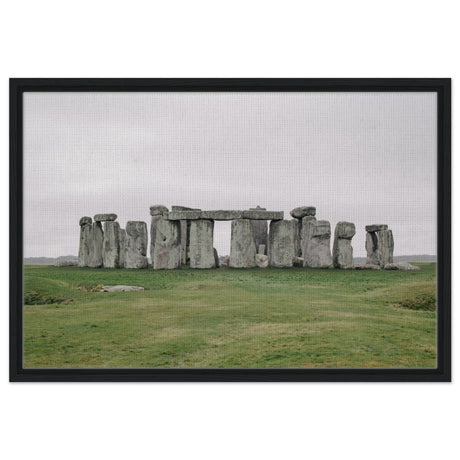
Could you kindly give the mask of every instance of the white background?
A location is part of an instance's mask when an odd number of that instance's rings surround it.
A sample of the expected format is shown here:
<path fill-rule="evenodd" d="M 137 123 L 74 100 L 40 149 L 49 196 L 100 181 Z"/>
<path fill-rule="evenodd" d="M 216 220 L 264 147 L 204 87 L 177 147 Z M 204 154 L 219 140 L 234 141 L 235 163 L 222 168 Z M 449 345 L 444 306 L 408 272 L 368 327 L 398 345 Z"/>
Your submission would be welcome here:
<path fill-rule="evenodd" d="M 459 458 L 459 384 L 103 384 L 9 384 L 8 379 L 8 268 L 7 264 L 8 214 L 8 77 L 404 77 L 453 77 L 453 107 L 459 105 L 455 82 L 460 73 L 458 18 L 454 1 L 307 1 L 168 1 L 73 1 L 3 1 L 0 12 L 2 149 L 0 175 L 2 193 L 2 284 L 0 390 L 0 451 L 4 458 L 27 459 L 225 458 L 400 459 Z M 455 379 L 458 339 L 457 294 L 453 292 L 453 350 Z M 454 201 L 458 196 L 459 165 L 454 153 Z M 454 207 L 453 228 L 458 227 L 458 214 Z M 453 142 L 460 128 L 453 120 Z M 453 286 L 460 281 L 455 264 Z M 454 258 L 460 256 L 454 239 Z"/>

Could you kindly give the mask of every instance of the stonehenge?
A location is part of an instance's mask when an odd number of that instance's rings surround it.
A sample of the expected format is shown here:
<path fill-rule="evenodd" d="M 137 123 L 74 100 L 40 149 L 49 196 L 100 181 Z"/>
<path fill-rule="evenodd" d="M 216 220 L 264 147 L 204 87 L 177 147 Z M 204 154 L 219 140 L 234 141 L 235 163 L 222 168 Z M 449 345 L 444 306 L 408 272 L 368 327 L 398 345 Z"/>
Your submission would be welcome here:
<path fill-rule="evenodd" d="M 317 220 L 315 206 L 299 206 L 290 211 L 291 220 L 284 219 L 284 211 L 271 211 L 259 206 L 245 210 L 204 210 L 182 206 L 172 206 L 170 211 L 165 205 L 152 205 L 150 209 L 150 232 L 144 221 L 128 221 L 124 230 L 117 220 L 117 214 L 111 213 L 96 214 L 93 218 L 84 215 L 79 221 L 79 236 L 78 267 L 146 269 L 150 266 L 155 270 L 180 268 L 185 266 L 194 269 L 211 269 L 221 267 L 242 268 L 288 268 L 292 267 L 322 269 L 333 267 L 337 269 L 411 269 L 410 265 L 393 264 L 394 241 L 392 232 L 387 225 L 375 224 L 367 225 L 365 246 L 367 257 L 365 264 L 354 264 L 352 240 L 356 233 L 355 223 L 343 221 L 336 223 L 331 253 L 331 223 L 326 220 Z M 219 257 L 214 245 L 214 221 L 231 221 L 230 256 Z M 149 249 L 150 261 L 146 258 Z"/>
<path fill-rule="evenodd" d="M 353 268 L 353 249 L 351 244 L 351 240 L 356 232 L 355 224 L 348 222 L 340 222 L 335 226 L 333 249 L 333 264 L 335 268 L 345 269 L 349 269 Z"/>

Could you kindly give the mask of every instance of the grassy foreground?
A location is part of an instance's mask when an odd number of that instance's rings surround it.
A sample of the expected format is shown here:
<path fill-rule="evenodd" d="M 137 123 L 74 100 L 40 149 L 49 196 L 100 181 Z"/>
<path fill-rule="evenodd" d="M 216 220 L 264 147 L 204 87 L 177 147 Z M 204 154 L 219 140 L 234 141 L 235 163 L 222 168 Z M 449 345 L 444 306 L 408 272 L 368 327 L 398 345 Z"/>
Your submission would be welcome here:
<path fill-rule="evenodd" d="M 239 269 L 198 270 L 184 269 L 167 271 L 94 269 L 73 267 L 25 266 L 24 347 L 24 365 L 29 368 L 190 367 L 317 367 L 415 367 L 436 367 L 436 264 L 418 264 L 423 270 L 413 272 L 393 271 L 359 271 L 294 269 Z M 109 293 L 90 291 L 99 284 L 122 284 L 143 286 L 147 289 L 141 292 Z"/>

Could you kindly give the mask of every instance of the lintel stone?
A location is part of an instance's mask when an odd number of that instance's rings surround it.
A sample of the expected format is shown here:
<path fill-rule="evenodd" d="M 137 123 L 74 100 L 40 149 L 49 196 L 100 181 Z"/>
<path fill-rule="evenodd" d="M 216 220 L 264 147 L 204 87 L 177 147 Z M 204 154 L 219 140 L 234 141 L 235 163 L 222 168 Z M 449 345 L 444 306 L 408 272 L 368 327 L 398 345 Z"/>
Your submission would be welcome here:
<path fill-rule="evenodd" d="M 284 211 L 275 211 L 255 210 L 244 210 L 243 213 L 243 219 L 264 220 L 283 220 L 284 216 Z"/>
<path fill-rule="evenodd" d="M 201 219 L 201 216 L 202 212 L 200 211 L 172 211 L 164 214 L 164 218 L 167 220 L 194 220 Z"/>
<path fill-rule="evenodd" d="M 210 211 L 202 211 L 201 215 L 203 219 L 208 219 L 222 221 L 241 219 L 243 216 L 243 211 L 233 210 L 214 210 Z"/>
<path fill-rule="evenodd" d="M 372 225 L 367 225 L 365 228 L 366 232 L 374 232 L 386 230 L 388 229 L 388 225 L 378 224 L 374 224 Z"/>
<path fill-rule="evenodd" d="M 117 219 L 117 215 L 113 213 L 107 213 L 105 214 L 97 214 L 94 216 L 94 220 L 95 222 L 114 221 Z"/>

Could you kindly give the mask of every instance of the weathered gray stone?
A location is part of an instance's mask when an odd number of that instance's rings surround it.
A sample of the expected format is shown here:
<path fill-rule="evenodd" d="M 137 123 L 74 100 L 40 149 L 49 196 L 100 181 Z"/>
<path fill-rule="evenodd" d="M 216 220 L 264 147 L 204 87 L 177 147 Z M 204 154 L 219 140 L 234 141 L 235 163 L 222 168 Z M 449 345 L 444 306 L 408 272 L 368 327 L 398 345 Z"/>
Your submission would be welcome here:
<path fill-rule="evenodd" d="M 162 215 L 168 212 L 169 211 L 167 207 L 163 205 L 152 205 L 154 206 L 150 206 L 150 215 L 153 216 Z"/>
<path fill-rule="evenodd" d="M 190 268 L 199 268 L 203 269 L 215 267 L 215 261 L 213 243 L 213 236 L 214 222 L 211 220 L 199 219 L 201 220 L 195 220 L 191 222 L 190 231 Z"/>
<path fill-rule="evenodd" d="M 80 239 L 79 243 L 78 264 L 81 267 L 85 267 L 89 266 L 92 256 L 93 246 L 92 223 L 91 225 L 92 219 L 88 217 L 82 217 L 80 220 Z"/>
<path fill-rule="evenodd" d="M 244 210 L 243 213 L 243 219 L 262 220 L 282 220 L 284 217 L 284 212 L 282 211 L 276 212 L 278 211 L 255 210 Z"/>
<path fill-rule="evenodd" d="M 330 240 L 331 234 L 330 223 L 327 221 L 317 221 L 308 216 L 302 219 L 302 236 L 301 240 L 302 244 L 302 257 L 304 260 L 304 264 L 306 267 L 317 268 L 328 268 L 332 263 L 332 259 L 330 247 Z"/>
<path fill-rule="evenodd" d="M 92 218 L 87 216 L 85 216 L 80 219 L 79 224 L 80 226 L 87 225 L 91 225 L 92 223 Z"/>
<path fill-rule="evenodd" d="M 102 292 L 126 292 L 139 291 L 143 291 L 144 287 L 137 286 L 121 285 L 116 285 L 112 286 L 102 286 L 101 291 Z"/>
<path fill-rule="evenodd" d="M 120 228 L 119 233 L 119 243 L 120 247 L 119 260 L 119 267 L 121 268 L 125 267 L 125 248 L 126 234 L 126 230 Z"/>
<path fill-rule="evenodd" d="M 212 210 L 210 211 L 202 211 L 201 218 L 221 221 L 225 221 L 239 219 L 243 218 L 243 211 L 233 210 Z"/>
<path fill-rule="evenodd" d="M 202 213 L 202 211 L 194 210 L 192 211 L 172 211 L 164 214 L 164 218 L 167 220 L 194 220 L 201 219 Z"/>
<path fill-rule="evenodd" d="M 261 254 L 256 254 L 256 259 L 255 257 L 256 265 L 260 268 L 267 268 L 269 260 L 267 255 Z"/>
<path fill-rule="evenodd" d="M 88 266 L 93 268 L 97 268 L 102 267 L 103 263 L 102 253 L 103 247 L 103 231 L 101 222 L 97 221 L 92 224 L 92 228 L 91 232 L 92 236 L 91 252 L 90 259 Z"/>
<path fill-rule="evenodd" d="M 265 254 L 267 246 L 268 234 L 268 225 L 267 221 L 261 220 L 251 220 L 253 228 L 254 238 L 255 243 L 258 253 Z M 259 206 L 255 208 L 250 208 L 249 211 L 265 211 L 266 209 Z M 264 245 L 264 252 L 260 252 L 260 247 Z"/>
<path fill-rule="evenodd" d="M 293 262 L 293 266 L 296 267 L 303 267 L 304 265 L 304 259 L 301 257 L 294 257 Z"/>
<path fill-rule="evenodd" d="M 180 229 L 181 243 L 180 241 L 181 249 L 181 265 L 186 265 L 189 261 L 190 228 L 189 221 L 185 220 L 180 220 Z"/>
<path fill-rule="evenodd" d="M 260 244 L 258 247 L 257 253 L 260 254 L 265 254 L 266 252 L 266 245 L 264 244 Z"/>
<path fill-rule="evenodd" d="M 366 237 L 366 244 L 367 258 L 366 263 L 378 265 L 384 267 L 385 265 L 393 263 L 393 258 L 394 242 L 392 232 L 391 230 L 380 230 L 382 231 L 367 232 Z"/>
<path fill-rule="evenodd" d="M 294 234 L 294 252 L 296 257 L 300 257 L 301 255 L 301 236 L 302 220 L 300 219 L 291 219 L 292 222 Z"/>
<path fill-rule="evenodd" d="M 386 264 L 384 267 L 385 270 L 398 270 L 415 271 L 420 270 L 420 267 L 411 264 L 407 262 L 397 262 L 399 263 L 394 263 Z"/>
<path fill-rule="evenodd" d="M 171 206 L 171 211 L 200 211 L 202 210 L 197 208 L 193 208 L 182 206 L 175 205 Z"/>
<path fill-rule="evenodd" d="M 94 221 L 97 222 L 114 221 L 117 219 L 117 215 L 113 213 L 107 213 L 105 214 L 96 214 L 94 217 Z"/>
<path fill-rule="evenodd" d="M 256 245 L 255 247 L 252 223 L 247 219 L 238 219 L 232 221 L 231 228 L 231 248 L 229 266 L 235 268 L 255 267 Z"/>
<path fill-rule="evenodd" d="M 214 257 L 215 263 L 215 267 L 218 268 L 220 267 L 220 263 L 218 253 L 216 248 L 213 248 Z"/>
<path fill-rule="evenodd" d="M 228 267 L 229 265 L 229 260 L 230 260 L 229 256 L 224 256 L 219 259 L 220 263 L 220 267 Z"/>
<path fill-rule="evenodd" d="M 160 214 L 158 214 L 151 217 L 150 236 L 150 256 L 152 264 L 153 266 L 156 237 L 156 230 L 159 220 L 163 220 L 163 216 Z"/>
<path fill-rule="evenodd" d="M 79 260 L 77 257 L 73 256 L 61 256 L 56 259 L 55 266 L 60 267 L 75 266 L 79 265 Z"/>
<path fill-rule="evenodd" d="M 157 223 L 156 228 L 156 237 L 154 250 L 153 265 L 153 269 L 174 269 L 180 267 L 181 261 L 181 248 L 180 221 L 172 221 L 164 219 L 160 219 Z"/>
<path fill-rule="evenodd" d="M 103 266 L 106 268 L 119 268 L 120 240 L 119 231 L 120 233 L 120 227 L 118 222 L 110 221 L 104 221 L 103 251 L 102 249 Z"/>
<path fill-rule="evenodd" d="M 316 208 L 312 206 L 303 206 L 301 207 L 297 207 L 290 211 L 290 215 L 295 218 L 300 219 L 307 216 L 315 216 L 316 214 Z"/>
<path fill-rule="evenodd" d="M 334 234 L 333 253 L 333 264 L 335 268 L 344 269 L 349 269 L 353 268 L 353 249 L 351 244 L 351 240 L 356 233 L 355 224 L 348 222 L 339 222 L 336 226 Z"/>
<path fill-rule="evenodd" d="M 355 264 L 354 267 L 354 269 L 359 270 L 380 270 L 381 267 L 379 265 L 371 264 Z"/>
<path fill-rule="evenodd" d="M 143 269 L 148 267 L 148 263 L 146 255 L 147 253 L 147 242 L 148 236 L 146 223 L 141 221 L 128 221 L 126 225 L 125 250 L 125 268 L 130 269 Z"/>
<path fill-rule="evenodd" d="M 268 249 L 267 249 L 269 261 L 268 262 L 271 267 L 293 267 L 293 260 L 295 256 L 295 225 L 296 223 L 290 220 L 278 220 L 276 221 L 271 221 L 270 225 L 268 241 Z"/>
<path fill-rule="evenodd" d="M 367 225 L 365 228 L 367 233 L 368 232 L 374 232 L 378 231 L 387 230 L 388 229 L 388 225 L 378 224 L 374 224 L 372 225 Z"/>

